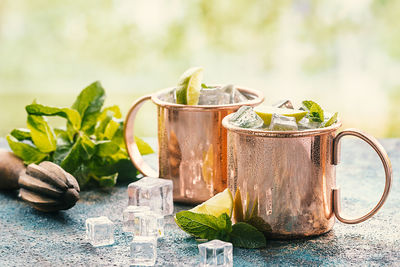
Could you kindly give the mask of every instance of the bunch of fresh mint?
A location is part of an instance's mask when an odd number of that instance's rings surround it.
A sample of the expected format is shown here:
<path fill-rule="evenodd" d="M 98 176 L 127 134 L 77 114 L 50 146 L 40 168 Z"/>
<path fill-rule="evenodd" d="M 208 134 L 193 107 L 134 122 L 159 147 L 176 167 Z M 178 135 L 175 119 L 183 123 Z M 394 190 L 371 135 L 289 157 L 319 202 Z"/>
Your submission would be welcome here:
<path fill-rule="evenodd" d="M 224 241 L 231 242 L 233 246 L 245 248 L 260 248 L 266 246 L 266 239 L 262 232 L 250 224 L 243 222 L 239 222 L 233 225 L 231 219 L 228 214 L 224 213 L 218 217 L 212 215 L 196 213 L 189 211 L 181 211 L 176 214 L 175 219 L 176 222 L 179 227 L 186 232 L 199 239 L 204 239 L 209 240 L 218 239 Z"/>
<path fill-rule="evenodd" d="M 302 102 L 302 106 L 304 110 L 308 111 L 308 113 L 306 116 L 310 121 L 311 122 L 317 122 L 321 124 L 320 128 L 321 127 L 326 127 L 330 126 L 336 122 L 338 116 L 338 112 L 335 113 L 331 116 L 325 116 L 323 109 L 315 102 L 310 100 L 306 100 Z"/>
<path fill-rule="evenodd" d="M 38 163 L 46 160 L 58 164 L 65 170 L 75 176 L 81 188 L 85 188 L 93 186 L 105 187 L 114 186 L 117 181 L 125 181 L 135 179 L 137 172 L 129 159 L 125 146 L 123 135 L 123 124 L 122 115 L 118 106 L 113 106 L 102 108 L 105 100 L 105 91 L 99 82 L 95 82 L 83 89 L 71 108 L 60 108 L 41 105 L 35 102 L 25 107 L 28 114 L 27 123 L 27 129 L 14 129 L 7 137 L 9 145 L 15 154 L 23 160 L 25 164 Z M 46 116 L 57 116 L 67 119 L 66 127 L 62 129 L 51 127 L 46 120 Z M 141 154 L 153 153 L 152 147 L 135 136 Z"/>

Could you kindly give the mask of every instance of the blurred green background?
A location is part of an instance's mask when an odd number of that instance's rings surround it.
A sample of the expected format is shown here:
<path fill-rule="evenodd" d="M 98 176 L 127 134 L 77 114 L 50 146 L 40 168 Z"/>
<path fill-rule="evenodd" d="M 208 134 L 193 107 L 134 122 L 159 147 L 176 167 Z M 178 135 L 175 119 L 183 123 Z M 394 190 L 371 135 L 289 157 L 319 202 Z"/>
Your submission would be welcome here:
<path fill-rule="evenodd" d="M 125 113 L 133 101 L 140 96 L 167 87 L 175 85 L 181 73 L 189 67 L 200 65 L 205 67 L 205 83 L 232 83 L 261 90 L 265 93 L 267 103 L 288 98 L 297 103 L 304 99 L 313 99 L 329 111 L 338 111 L 345 127 L 356 127 L 380 137 L 400 137 L 400 30 L 398 23 L 400 16 L 400 0 L 337 0 L 333 1 L 299 0 L 262 0 L 252 1 L 240 0 L 222 1 L 200 0 L 191 1 L 177 0 L 164 1 L 148 0 L 96 0 L 74 1 L 46 0 L 0 0 L 0 136 L 5 136 L 13 127 L 25 127 L 26 117 L 24 107 L 36 98 L 38 102 L 49 105 L 70 106 L 80 90 L 95 80 L 100 80 L 108 92 L 107 104 L 119 104 Z M 156 134 L 155 110 L 149 103 L 139 115 L 139 135 L 151 136 Z"/>

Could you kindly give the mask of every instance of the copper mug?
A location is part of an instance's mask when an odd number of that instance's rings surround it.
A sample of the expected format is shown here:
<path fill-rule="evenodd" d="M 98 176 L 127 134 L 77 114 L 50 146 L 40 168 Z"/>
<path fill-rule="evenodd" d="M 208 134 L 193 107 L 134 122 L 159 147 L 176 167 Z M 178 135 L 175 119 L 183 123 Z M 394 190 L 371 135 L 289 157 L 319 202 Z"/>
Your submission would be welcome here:
<path fill-rule="evenodd" d="M 267 237 L 281 239 L 298 238 L 323 234 L 331 230 L 336 218 L 343 223 L 354 224 L 362 222 L 373 216 L 383 205 L 389 193 L 392 181 L 392 170 L 390 161 L 384 149 L 375 138 L 355 129 L 345 130 L 336 135 L 336 131 L 342 124 L 337 123 L 329 127 L 299 131 L 269 131 L 239 128 L 231 125 L 228 116 L 223 119 L 223 125 L 228 131 L 228 186 L 235 195 L 235 218 L 241 220 L 247 220 L 262 231 Z M 348 134 L 360 138 L 369 144 L 378 154 L 383 164 L 386 180 L 384 192 L 379 202 L 368 214 L 356 219 L 346 219 L 341 215 L 340 190 L 336 185 L 336 179 L 335 166 L 339 163 L 340 139 Z"/>
<path fill-rule="evenodd" d="M 174 201 L 195 204 L 204 202 L 215 194 L 224 190 L 227 186 L 227 154 L 227 133 L 221 123 L 223 118 L 227 115 L 234 112 L 244 104 L 254 106 L 260 104 L 263 100 L 263 94 L 256 90 L 244 88 L 237 88 L 240 92 L 246 95 L 249 100 L 241 103 L 221 105 L 197 105 L 191 106 L 172 103 L 174 88 L 168 88 L 153 94 L 142 97 L 133 104 L 126 118 L 124 128 L 124 136 L 128 152 L 132 162 L 141 173 L 146 176 L 172 179 L 174 188 L 173 193 Z M 136 115 L 143 103 L 150 99 L 157 107 L 158 120 L 159 168 L 158 172 L 150 167 L 143 159 L 139 152 L 134 139 L 134 124 Z"/>

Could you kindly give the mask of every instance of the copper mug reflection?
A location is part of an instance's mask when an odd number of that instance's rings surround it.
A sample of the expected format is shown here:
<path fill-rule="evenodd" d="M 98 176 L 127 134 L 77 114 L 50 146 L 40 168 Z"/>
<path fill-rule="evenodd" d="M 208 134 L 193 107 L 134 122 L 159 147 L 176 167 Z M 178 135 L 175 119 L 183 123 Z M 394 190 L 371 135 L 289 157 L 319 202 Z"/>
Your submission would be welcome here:
<path fill-rule="evenodd" d="M 264 100 L 261 92 L 251 89 L 237 88 L 250 99 L 242 103 L 221 105 L 203 105 L 191 106 L 177 104 L 163 100 L 171 96 L 174 88 L 169 88 L 154 94 L 142 97 L 133 104 L 125 120 L 124 137 L 129 155 L 133 163 L 141 173 L 147 176 L 167 178 L 173 180 L 174 190 L 174 201 L 196 204 L 203 202 L 227 187 L 227 147 L 227 134 L 226 129 L 222 127 L 222 119 L 227 115 L 234 112 L 243 104 L 254 106 L 259 104 Z M 159 166 L 158 172 L 145 163 L 139 152 L 134 139 L 134 123 L 136 115 L 143 103 L 149 99 L 157 106 L 158 122 Z"/>
<path fill-rule="evenodd" d="M 384 149 L 375 138 L 354 129 L 345 130 L 336 135 L 336 130 L 340 127 L 340 123 L 324 128 L 301 131 L 267 131 L 234 127 L 228 122 L 230 115 L 223 119 L 223 126 L 228 129 L 228 186 L 235 195 L 235 206 L 234 219 L 239 220 L 246 220 L 262 231 L 267 237 L 283 239 L 304 237 L 323 234 L 331 230 L 334 224 L 335 215 L 339 221 L 350 224 L 362 222 L 373 216 L 380 208 L 387 198 L 392 182 L 392 170 L 390 161 Z M 378 204 L 367 214 L 357 219 L 347 219 L 342 217 L 340 209 L 340 190 L 336 186 L 336 178 L 335 167 L 339 162 L 339 151 L 341 138 L 347 135 L 359 137 L 373 147 L 378 154 L 383 164 L 386 179 L 384 192 Z"/>

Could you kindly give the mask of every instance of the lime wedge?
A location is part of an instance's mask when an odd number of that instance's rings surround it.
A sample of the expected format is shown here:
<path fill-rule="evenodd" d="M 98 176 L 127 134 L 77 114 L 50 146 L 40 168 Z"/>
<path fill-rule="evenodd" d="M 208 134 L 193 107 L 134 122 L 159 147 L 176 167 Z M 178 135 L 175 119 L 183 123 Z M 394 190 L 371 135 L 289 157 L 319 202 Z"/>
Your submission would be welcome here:
<path fill-rule="evenodd" d="M 215 216 L 217 217 L 224 213 L 227 213 L 230 217 L 232 213 L 233 204 L 233 200 L 232 195 L 229 189 L 225 189 L 223 192 L 219 193 L 205 202 L 197 206 L 190 210 L 189 211 L 196 213 L 206 214 Z"/>
<path fill-rule="evenodd" d="M 267 126 L 270 124 L 271 120 L 273 114 L 277 114 L 286 116 L 293 117 L 295 118 L 297 122 L 303 118 L 307 113 L 307 111 L 293 109 L 275 108 L 277 107 L 267 106 L 258 106 L 254 108 L 254 111 L 262 118 L 264 122 Z"/>
<path fill-rule="evenodd" d="M 203 76 L 203 67 L 195 67 L 187 70 L 182 74 L 179 80 L 178 86 L 176 90 L 176 98 L 177 104 L 193 105 L 197 105 L 200 96 L 201 84 Z"/>

